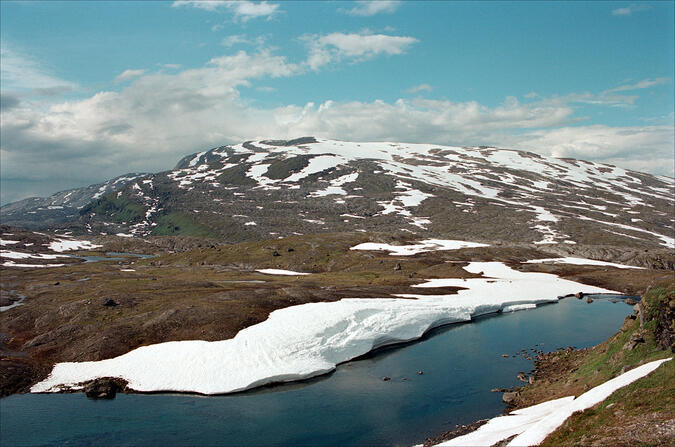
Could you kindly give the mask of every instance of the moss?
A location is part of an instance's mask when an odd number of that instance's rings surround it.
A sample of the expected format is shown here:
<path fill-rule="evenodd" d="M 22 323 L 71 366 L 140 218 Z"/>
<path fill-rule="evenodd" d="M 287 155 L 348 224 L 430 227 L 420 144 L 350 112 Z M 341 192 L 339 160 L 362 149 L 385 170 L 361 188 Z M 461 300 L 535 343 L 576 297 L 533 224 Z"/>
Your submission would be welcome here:
<path fill-rule="evenodd" d="M 158 216 L 157 221 L 158 225 L 152 229 L 151 234 L 157 236 L 180 235 L 202 237 L 210 238 L 217 236 L 214 232 L 205 226 L 198 224 L 188 215 L 176 212 L 172 212 Z"/>

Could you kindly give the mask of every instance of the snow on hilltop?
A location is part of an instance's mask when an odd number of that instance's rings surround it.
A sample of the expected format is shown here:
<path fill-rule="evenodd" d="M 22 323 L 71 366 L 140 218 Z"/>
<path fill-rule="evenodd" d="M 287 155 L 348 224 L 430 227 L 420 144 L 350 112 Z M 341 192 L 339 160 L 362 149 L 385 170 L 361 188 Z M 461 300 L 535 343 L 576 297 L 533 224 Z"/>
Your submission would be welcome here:
<path fill-rule="evenodd" d="M 194 231 L 194 226 L 179 225 L 187 217 L 203 226 L 202 233 L 210 232 L 234 242 L 319 232 L 357 231 L 407 232 L 426 237 L 454 236 L 471 240 L 503 240 L 544 244 L 588 244 L 643 247 L 674 247 L 672 208 L 675 203 L 675 180 L 590 162 L 541 156 L 533 153 L 489 147 L 464 147 L 386 142 L 346 142 L 308 137 L 289 141 L 253 141 L 215 148 L 183 158 L 173 171 L 125 178 L 125 186 L 104 194 L 101 187 L 90 197 L 93 202 L 79 209 L 79 221 L 86 231 L 138 235 Z M 3 221 L 38 224 L 42 211 L 8 205 L 3 208 Z M 54 199 L 50 206 L 69 205 Z M 129 218 L 122 222 L 117 218 L 121 213 Z M 184 217 L 175 221 L 176 212 Z"/>
<path fill-rule="evenodd" d="M 483 272 L 486 278 L 445 280 L 450 284 L 466 288 L 453 295 L 406 295 L 401 297 L 416 299 L 365 299 L 351 298 L 333 302 L 312 303 L 289 307 L 272 312 L 266 321 L 241 330 L 234 338 L 217 342 L 195 341 L 170 342 L 141 347 L 119 357 L 95 362 L 67 363 L 57 364 L 47 379 L 33 386 L 31 392 L 55 392 L 64 387 L 77 387 L 79 383 L 102 377 L 119 377 L 127 380 L 130 388 L 137 391 L 185 391 L 206 394 L 231 393 L 271 383 L 298 380 L 332 371 L 337 364 L 362 355 L 377 347 L 419 338 L 429 329 L 442 324 L 471 320 L 475 316 L 504 310 L 517 310 L 519 305 L 556 302 L 559 296 L 583 290 L 588 293 L 607 293 L 611 291 L 566 280 L 544 273 L 525 273 L 514 270 L 499 262 L 472 262 L 465 269 L 472 273 Z"/>

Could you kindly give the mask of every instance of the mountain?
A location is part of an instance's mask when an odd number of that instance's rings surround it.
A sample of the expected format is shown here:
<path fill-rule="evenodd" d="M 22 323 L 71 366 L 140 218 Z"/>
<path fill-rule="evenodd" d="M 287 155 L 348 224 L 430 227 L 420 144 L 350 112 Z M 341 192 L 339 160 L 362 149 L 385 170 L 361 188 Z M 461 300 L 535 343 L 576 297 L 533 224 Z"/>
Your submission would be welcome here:
<path fill-rule="evenodd" d="M 134 235 L 186 235 L 217 238 L 229 242 L 271 239 L 290 235 L 346 231 L 412 234 L 419 238 L 442 237 L 480 241 L 495 241 L 567 246 L 609 246 L 642 249 L 675 247 L 673 231 L 675 196 L 673 179 L 586 161 L 545 157 L 534 153 L 488 147 L 452 147 L 436 145 L 379 142 L 357 143 L 307 137 L 288 141 L 252 141 L 216 148 L 184 157 L 173 170 L 154 174 L 128 174 L 98 185 L 58 193 L 46 199 L 27 199 L 1 207 L 0 215 L 4 224 L 46 230 L 69 228 L 77 233 Z"/>

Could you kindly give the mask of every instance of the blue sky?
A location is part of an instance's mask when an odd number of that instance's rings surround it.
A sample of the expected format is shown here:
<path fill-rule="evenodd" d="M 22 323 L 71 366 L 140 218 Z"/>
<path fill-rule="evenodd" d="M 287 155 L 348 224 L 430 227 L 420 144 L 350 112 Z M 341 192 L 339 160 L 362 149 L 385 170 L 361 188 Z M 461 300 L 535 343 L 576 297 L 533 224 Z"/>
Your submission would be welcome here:
<path fill-rule="evenodd" d="M 2 55 L 2 132 L 0 141 L 2 202 L 84 185 L 132 171 L 168 170 L 182 155 L 218 145 L 256 138 L 280 138 L 308 135 L 349 140 L 391 140 L 458 145 L 491 145 L 524 149 L 549 155 L 581 158 L 664 175 L 673 175 L 674 39 L 673 2 L 290 2 L 112 2 L 1 2 L 0 7 Z"/>

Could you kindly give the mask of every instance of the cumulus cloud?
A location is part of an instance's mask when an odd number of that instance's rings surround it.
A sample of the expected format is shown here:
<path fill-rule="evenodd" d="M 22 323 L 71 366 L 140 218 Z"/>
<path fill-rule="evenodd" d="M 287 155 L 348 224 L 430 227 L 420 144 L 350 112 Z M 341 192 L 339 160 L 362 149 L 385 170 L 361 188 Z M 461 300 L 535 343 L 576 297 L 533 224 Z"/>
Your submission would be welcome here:
<path fill-rule="evenodd" d="M 279 12 L 279 4 L 269 3 L 267 1 L 257 2 L 245 0 L 234 1 L 202 0 L 175 0 L 172 5 L 174 7 L 192 7 L 208 11 L 227 10 L 233 13 L 235 20 L 239 20 L 244 22 L 251 19 L 264 17 L 268 19 L 272 17 Z"/>
<path fill-rule="evenodd" d="M 407 92 L 413 94 L 425 91 L 427 92 L 431 92 L 434 88 L 428 84 L 424 83 L 412 87 L 407 90 Z"/>
<path fill-rule="evenodd" d="M 302 38 L 307 44 L 309 48 L 309 54 L 307 63 L 311 69 L 316 70 L 327 64 L 337 62 L 347 58 L 362 60 L 371 58 L 379 54 L 396 55 L 403 54 L 410 46 L 419 40 L 409 36 L 396 36 L 380 34 L 356 33 L 332 33 L 325 35 L 307 35 Z"/>
<path fill-rule="evenodd" d="M 356 6 L 348 10 L 343 11 L 348 14 L 356 16 L 371 16 L 382 13 L 393 13 L 398 9 L 401 3 L 400 1 L 388 0 L 379 0 L 375 1 L 356 1 Z"/>

